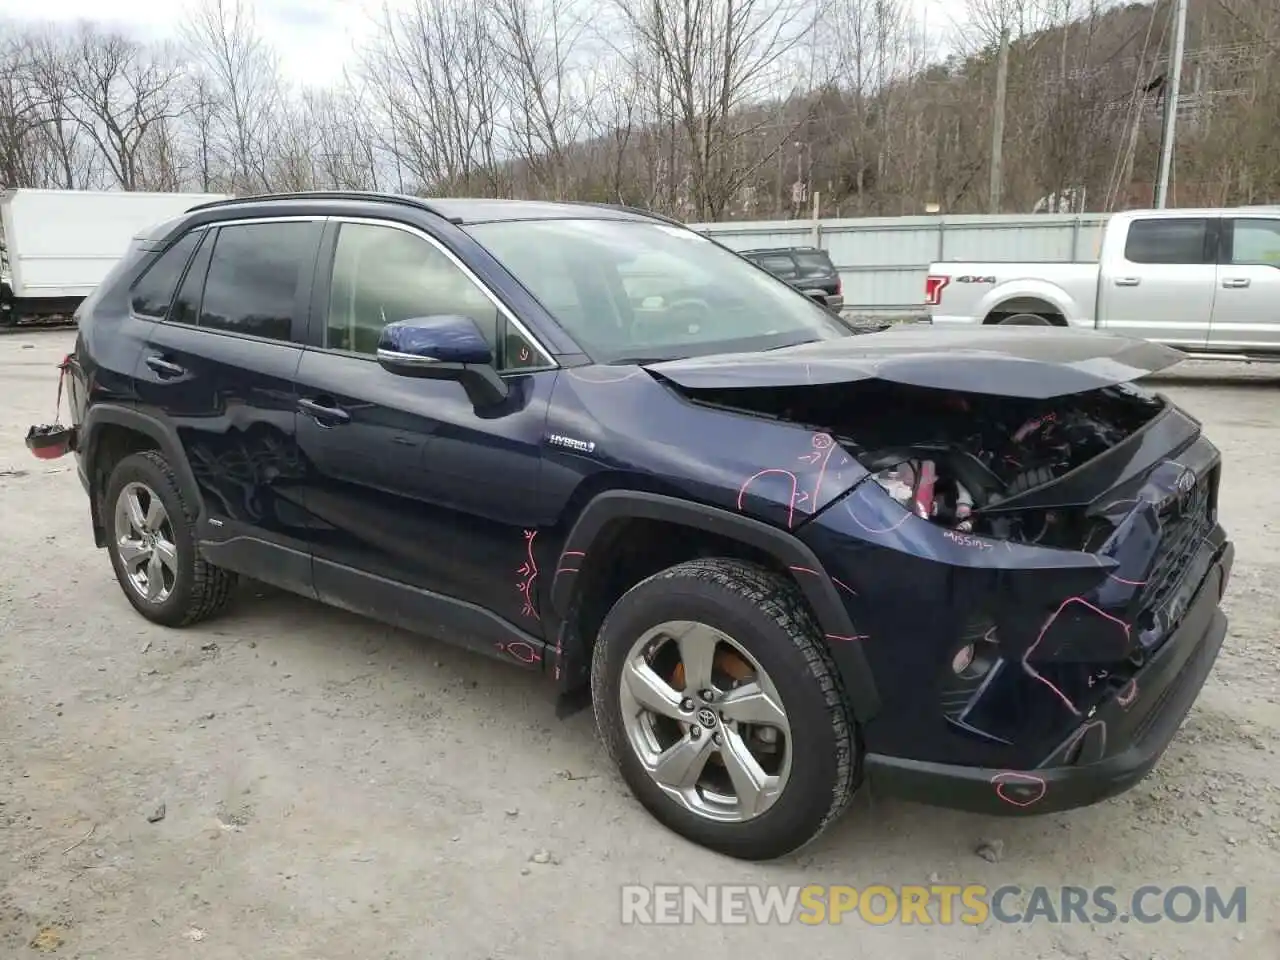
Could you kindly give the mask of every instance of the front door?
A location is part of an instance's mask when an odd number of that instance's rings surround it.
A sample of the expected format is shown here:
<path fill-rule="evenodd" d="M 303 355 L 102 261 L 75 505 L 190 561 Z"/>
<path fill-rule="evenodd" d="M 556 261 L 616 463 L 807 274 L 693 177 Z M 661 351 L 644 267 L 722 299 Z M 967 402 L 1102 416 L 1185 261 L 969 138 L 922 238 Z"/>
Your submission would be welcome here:
<path fill-rule="evenodd" d="M 294 375 L 301 358 L 315 262 L 324 222 L 299 220 L 227 225 L 205 229 L 175 298 L 146 334 L 135 372 L 140 402 L 164 419 L 179 438 L 199 491 L 203 518 L 200 547 L 212 562 L 285 588 L 309 594 L 312 580 L 307 536 L 301 533 L 307 518 L 300 504 L 301 463 L 297 449 Z"/>
<path fill-rule="evenodd" d="M 450 633 L 450 638 L 529 662 L 540 655 L 541 644 L 505 643 L 506 623 L 535 638 L 540 636 L 537 491 L 542 464 L 540 449 L 549 396 L 557 374 L 552 360 L 515 326 L 494 298 L 433 238 L 410 228 L 361 222 L 333 222 L 321 256 L 323 281 L 317 286 L 311 342 L 298 369 L 299 442 L 307 467 L 305 503 L 309 515 L 316 587 L 323 600 L 429 633 Z M 394 376 L 373 357 L 380 332 L 387 322 L 443 314 L 467 315 L 475 319 L 494 347 L 495 362 L 511 393 L 500 407 L 477 412 L 459 383 Z"/>
<path fill-rule="evenodd" d="M 1272 352 L 1280 350 L 1280 216 L 1254 215 L 1227 219 L 1220 263 L 1217 269 L 1218 284 L 1209 341 L 1210 349 L 1227 352 Z"/>

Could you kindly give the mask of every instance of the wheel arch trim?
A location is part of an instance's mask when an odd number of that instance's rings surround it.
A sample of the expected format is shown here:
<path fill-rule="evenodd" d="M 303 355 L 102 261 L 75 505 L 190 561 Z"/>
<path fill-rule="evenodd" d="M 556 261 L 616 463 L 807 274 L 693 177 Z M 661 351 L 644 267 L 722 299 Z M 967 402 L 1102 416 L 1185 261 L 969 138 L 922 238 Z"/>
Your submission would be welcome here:
<path fill-rule="evenodd" d="M 103 491 L 97 487 L 96 472 L 93 468 L 97 455 L 103 427 L 111 426 L 123 428 L 150 438 L 174 471 L 183 494 L 199 511 L 197 529 L 203 521 L 202 500 L 195 477 L 182 451 L 181 443 L 171 428 L 158 419 L 135 408 L 113 403 L 99 403 L 90 407 L 79 430 L 84 469 L 90 496 L 96 539 L 101 540 L 97 545 L 105 547 L 105 534 L 102 524 L 99 501 Z"/>
<path fill-rule="evenodd" d="M 857 641 L 848 640 L 856 631 L 836 587 L 811 549 L 797 538 L 768 524 L 724 510 L 658 494 L 638 491 L 606 491 L 589 501 L 572 527 L 559 556 L 549 598 L 556 617 L 563 625 L 569 621 L 577 587 L 577 574 L 583 563 L 588 561 L 603 529 L 614 520 L 633 519 L 664 521 L 723 536 L 761 550 L 786 567 L 814 613 L 850 699 L 850 706 L 859 723 L 868 721 L 879 711 L 880 699 L 869 664 Z"/>

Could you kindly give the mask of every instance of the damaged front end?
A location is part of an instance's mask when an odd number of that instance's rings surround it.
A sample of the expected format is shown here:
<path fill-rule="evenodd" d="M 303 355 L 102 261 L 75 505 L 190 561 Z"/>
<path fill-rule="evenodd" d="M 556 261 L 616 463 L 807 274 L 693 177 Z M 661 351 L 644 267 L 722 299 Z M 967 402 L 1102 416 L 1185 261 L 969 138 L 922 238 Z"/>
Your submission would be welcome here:
<path fill-rule="evenodd" d="M 1058 391 L 1052 383 L 999 393 L 999 381 L 978 383 L 956 371 L 964 356 L 889 362 L 845 382 L 682 385 L 690 399 L 827 431 L 869 475 L 797 531 L 838 582 L 884 705 L 863 730 L 870 774 L 887 792 L 991 813 L 1063 809 L 1110 796 L 1139 779 L 1164 749 L 1203 683 L 1226 630 L 1219 606 L 1233 555 L 1217 517 L 1220 457 L 1195 420 L 1166 400 L 1124 383 L 1121 370 L 1071 383 L 1044 363 L 1047 378 L 1084 389 Z"/>

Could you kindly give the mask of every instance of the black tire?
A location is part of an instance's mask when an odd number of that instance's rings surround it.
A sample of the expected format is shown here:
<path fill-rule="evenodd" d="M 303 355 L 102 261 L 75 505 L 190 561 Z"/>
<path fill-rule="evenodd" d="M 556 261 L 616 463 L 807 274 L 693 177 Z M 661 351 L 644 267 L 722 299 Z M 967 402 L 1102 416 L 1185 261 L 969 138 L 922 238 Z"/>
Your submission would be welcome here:
<path fill-rule="evenodd" d="M 1031 313 L 1019 313 L 1004 317 L 999 321 L 999 325 L 1030 326 L 1054 326 L 1055 324 L 1051 318 L 1043 314 Z"/>
<path fill-rule="evenodd" d="M 117 580 L 126 596 L 137 611 L 148 620 L 165 626 L 182 627 L 213 617 L 229 605 L 237 579 L 236 574 L 211 565 L 200 556 L 195 535 L 196 509 L 184 497 L 174 472 L 164 457 L 155 450 L 128 455 L 116 464 L 107 483 L 103 517 L 107 533 L 108 549 Z M 163 602 L 152 602 L 141 596 L 131 585 L 119 551 L 119 534 L 116 529 L 116 505 L 122 491 L 131 482 L 141 482 L 156 494 L 169 517 L 177 559 L 173 589 Z"/>
<path fill-rule="evenodd" d="M 814 840 L 845 811 L 854 794 L 859 773 L 859 755 L 853 716 L 823 636 L 795 583 L 757 565 L 726 559 L 704 559 L 681 563 L 640 582 L 620 598 L 604 621 L 593 653 L 591 681 L 597 729 L 621 775 L 642 805 L 661 823 L 687 839 L 728 856 L 749 860 L 768 860 L 787 855 Z M 791 772 L 780 797 L 763 813 L 747 821 L 725 823 L 700 816 L 670 799 L 647 773 L 633 749 L 623 724 L 619 699 L 622 670 L 630 649 L 646 630 L 670 620 L 697 620 L 732 636 L 767 672 L 782 702 L 792 734 Z"/>

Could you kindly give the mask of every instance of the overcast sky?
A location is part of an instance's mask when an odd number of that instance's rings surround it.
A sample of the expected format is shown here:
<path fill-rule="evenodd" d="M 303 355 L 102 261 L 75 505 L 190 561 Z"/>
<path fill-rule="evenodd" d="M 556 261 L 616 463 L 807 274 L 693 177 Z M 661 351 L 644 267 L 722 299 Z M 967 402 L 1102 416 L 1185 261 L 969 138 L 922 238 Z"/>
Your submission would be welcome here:
<path fill-rule="evenodd" d="M 325 85 L 339 76 L 344 65 L 351 62 L 353 45 L 368 35 L 370 15 L 380 9 L 383 0 L 255 0 L 258 28 L 280 55 L 285 73 L 295 82 Z M 74 22 L 83 19 L 114 25 L 134 35 L 146 38 L 173 37 L 192 0 L 0 0 L 0 17 Z M 919 16 L 928 11 L 928 25 L 935 44 L 942 38 L 938 35 L 948 30 L 959 0 L 909 0 Z"/>

